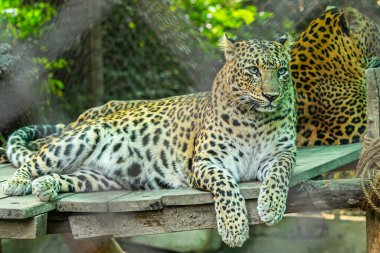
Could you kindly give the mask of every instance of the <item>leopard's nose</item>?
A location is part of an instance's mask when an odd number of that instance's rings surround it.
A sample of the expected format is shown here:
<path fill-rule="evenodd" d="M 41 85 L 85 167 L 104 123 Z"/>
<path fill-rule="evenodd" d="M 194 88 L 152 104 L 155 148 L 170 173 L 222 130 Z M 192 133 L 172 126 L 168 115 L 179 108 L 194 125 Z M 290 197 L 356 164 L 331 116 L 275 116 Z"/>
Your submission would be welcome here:
<path fill-rule="evenodd" d="M 268 99 L 269 102 L 271 102 L 275 100 L 279 95 L 278 93 L 262 93 L 263 96 Z"/>

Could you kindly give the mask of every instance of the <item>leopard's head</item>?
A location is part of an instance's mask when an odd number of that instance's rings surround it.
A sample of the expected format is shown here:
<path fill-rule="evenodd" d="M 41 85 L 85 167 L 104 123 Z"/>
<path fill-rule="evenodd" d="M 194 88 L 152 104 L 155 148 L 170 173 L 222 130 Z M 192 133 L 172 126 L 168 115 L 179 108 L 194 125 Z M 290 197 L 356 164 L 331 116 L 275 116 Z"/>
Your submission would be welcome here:
<path fill-rule="evenodd" d="M 221 42 L 221 46 L 224 51 L 226 62 L 221 72 L 222 73 L 223 91 L 231 106 L 235 107 L 241 111 L 273 112 L 278 110 L 283 102 L 292 94 L 292 87 L 288 64 L 290 57 L 288 53 L 291 41 L 287 34 L 276 41 L 254 40 L 248 40 L 237 42 L 225 35 Z"/>
<path fill-rule="evenodd" d="M 378 56 L 376 57 L 380 57 L 380 28 L 375 22 L 365 15 L 364 15 L 356 9 L 352 8 L 347 8 L 343 10 L 344 15 L 342 16 L 346 21 L 342 23 L 348 28 L 346 30 L 348 35 L 356 41 L 356 46 L 364 50 L 364 55 L 368 58 Z"/>

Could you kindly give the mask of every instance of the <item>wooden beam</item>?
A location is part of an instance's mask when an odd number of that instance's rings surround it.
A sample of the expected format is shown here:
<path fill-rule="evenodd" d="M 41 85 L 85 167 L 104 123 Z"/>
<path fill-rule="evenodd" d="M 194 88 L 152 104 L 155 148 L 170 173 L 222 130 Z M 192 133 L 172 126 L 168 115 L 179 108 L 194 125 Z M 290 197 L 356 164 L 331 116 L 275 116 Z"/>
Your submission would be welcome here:
<path fill-rule="evenodd" d="M 47 220 L 47 215 L 48 214 L 44 213 L 31 218 L 20 220 L 3 220 L 5 219 L 0 220 L 0 232 L 1 238 L 18 239 L 34 239 L 38 237 L 46 234 Z"/>
<path fill-rule="evenodd" d="M 368 137 L 373 138 L 379 138 L 380 136 L 380 75 L 380 67 L 375 69 L 370 69 L 366 70 L 367 99 L 367 116 L 368 114 L 367 133 Z M 368 253 L 376 253 L 380 252 L 380 214 L 377 213 L 369 207 L 366 211 L 367 249 Z"/>
<path fill-rule="evenodd" d="M 139 235 L 176 232 L 209 228 L 216 228 L 214 204 L 209 204 L 186 206 L 169 206 L 161 210 L 140 212 L 130 212 L 87 214 L 79 214 L 69 216 L 69 221 L 74 238 L 78 239 L 95 238 L 105 236 L 125 237 Z M 303 212 L 329 210 L 339 208 L 351 208 L 358 207 L 361 202 L 363 197 L 360 185 L 360 179 L 343 179 L 337 180 L 310 181 L 300 189 L 300 186 L 293 187 L 290 191 L 287 208 L 287 213 L 294 212 Z M 257 199 L 251 199 L 246 201 L 251 225 L 256 224 L 261 222 L 257 213 Z"/>
<path fill-rule="evenodd" d="M 56 209 L 56 201 L 52 202 L 42 202 L 34 195 L 27 195 L 25 196 L 18 196 L 2 198 L 0 200 L 0 219 L 24 219 L 28 218 L 51 211 Z M 58 199 L 71 195 L 71 193 L 66 193 L 58 196 Z"/>
<path fill-rule="evenodd" d="M 297 161 L 295 170 L 292 177 L 290 181 L 290 187 L 309 180 L 314 177 L 318 176 L 322 174 L 353 162 L 359 159 L 362 147 L 361 142 L 356 144 L 345 145 L 335 146 L 324 146 L 310 147 L 299 149 L 297 153 Z"/>
<path fill-rule="evenodd" d="M 67 245 L 71 250 L 74 253 L 125 253 L 116 241 L 115 239 L 111 238 L 105 238 L 89 240 L 75 240 L 72 236 L 71 234 L 64 234 L 62 236 Z"/>

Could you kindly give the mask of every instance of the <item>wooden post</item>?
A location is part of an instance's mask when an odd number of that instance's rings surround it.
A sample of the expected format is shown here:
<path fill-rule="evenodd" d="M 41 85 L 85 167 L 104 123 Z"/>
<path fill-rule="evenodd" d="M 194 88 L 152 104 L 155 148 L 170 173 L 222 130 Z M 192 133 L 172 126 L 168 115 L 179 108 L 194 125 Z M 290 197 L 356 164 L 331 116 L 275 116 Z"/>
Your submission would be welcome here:
<path fill-rule="evenodd" d="M 91 93 L 91 100 L 92 106 L 97 106 L 103 103 L 104 92 L 103 75 L 103 65 L 102 42 L 101 7 L 100 0 L 93 0 L 88 2 L 89 3 L 90 25 L 89 41 L 90 65 L 90 71 Z"/>
<path fill-rule="evenodd" d="M 380 116 L 380 67 L 375 69 L 370 69 L 366 70 L 367 99 L 367 114 L 368 118 L 367 129 L 367 133 L 368 137 L 373 138 L 379 138 L 380 134 L 380 126 L 379 122 Z M 366 220 L 367 242 L 367 253 L 376 253 L 380 252 L 380 214 L 376 213 L 375 211 L 368 207 L 366 211 Z"/>

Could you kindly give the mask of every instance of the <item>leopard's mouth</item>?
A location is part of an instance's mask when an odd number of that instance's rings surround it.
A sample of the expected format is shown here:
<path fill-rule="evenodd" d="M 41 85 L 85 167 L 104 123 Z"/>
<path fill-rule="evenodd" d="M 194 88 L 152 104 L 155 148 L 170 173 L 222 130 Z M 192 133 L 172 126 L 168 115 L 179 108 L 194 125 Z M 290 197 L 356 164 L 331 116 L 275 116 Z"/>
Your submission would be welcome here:
<path fill-rule="evenodd" d="M 278 107 L 272 104 L 269 104 L 265 106 L 259 106 L 255 108 L 254 107 L 255 111 L 262 112 L 273 112 L 277 111 L 277 109 Z"/>
<path fill-rule="evenodd" d="M 253 110 L 259 112 L 275 112 L 278 108 L 278 103 L 269 102 L 260 102 L 253 100 L 251 102 L 251 110 Z"/>

